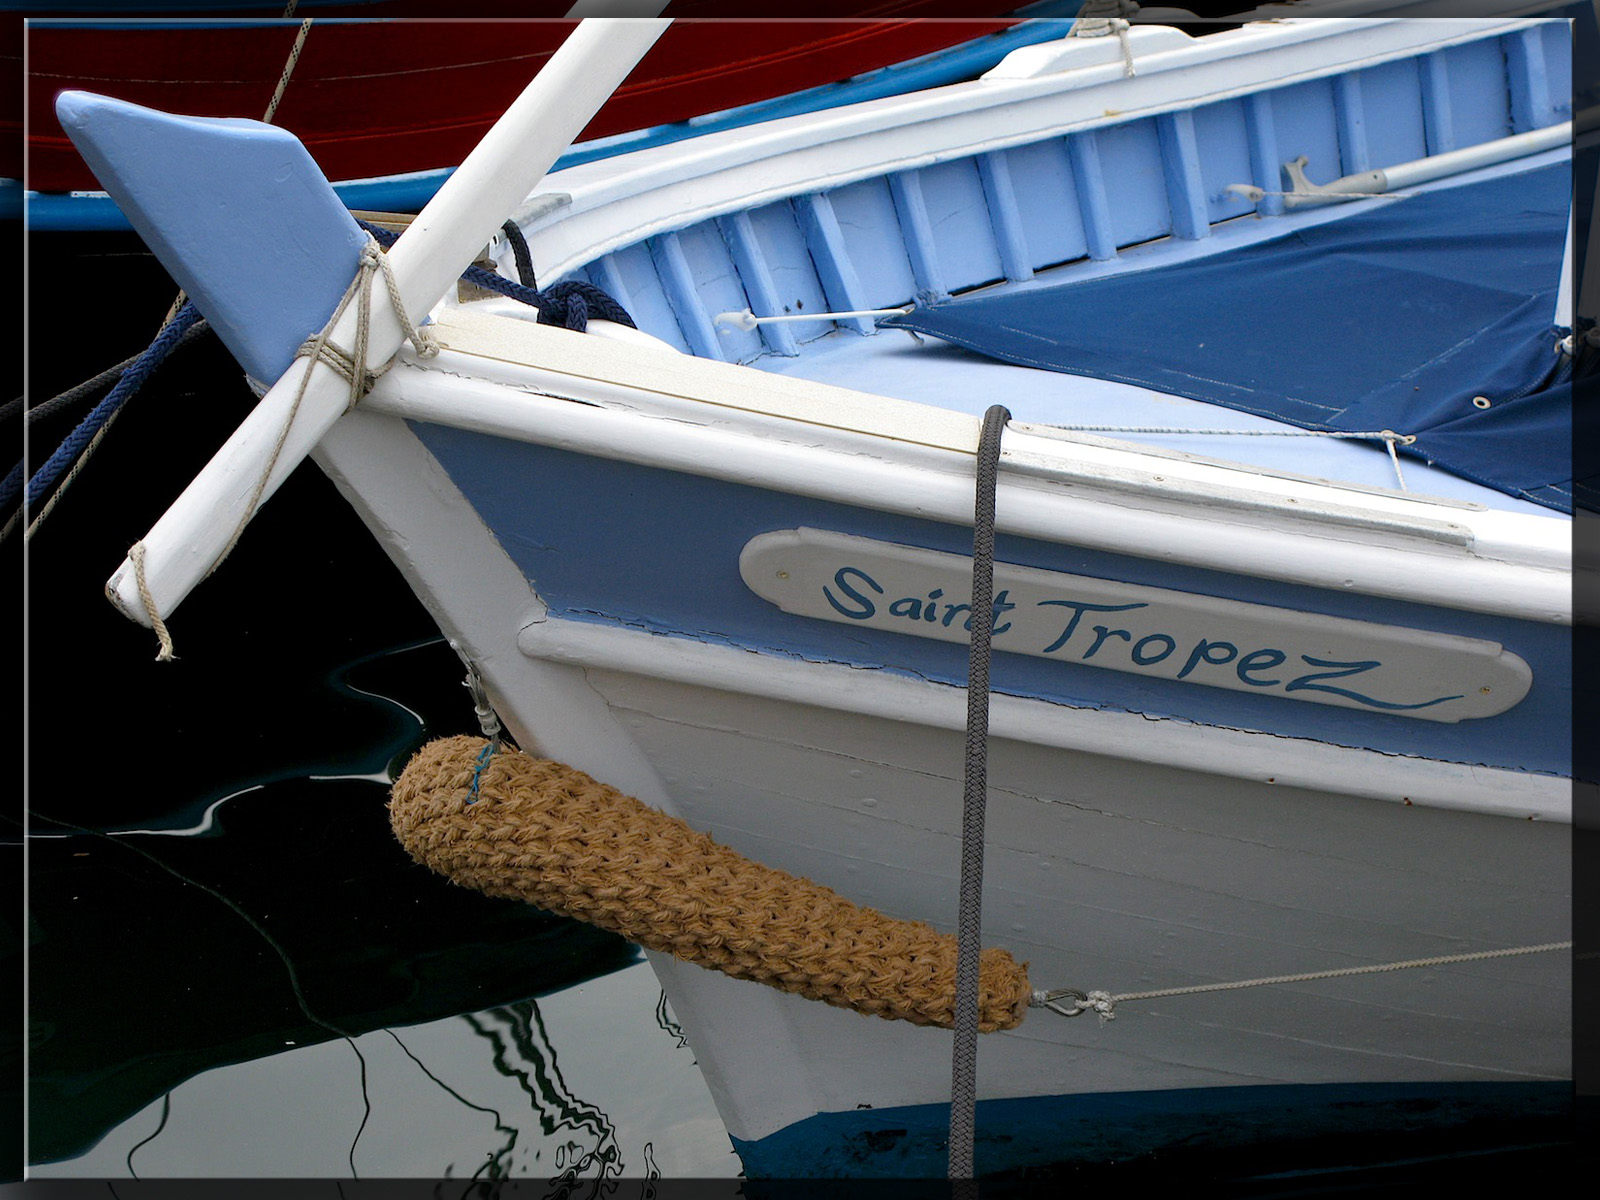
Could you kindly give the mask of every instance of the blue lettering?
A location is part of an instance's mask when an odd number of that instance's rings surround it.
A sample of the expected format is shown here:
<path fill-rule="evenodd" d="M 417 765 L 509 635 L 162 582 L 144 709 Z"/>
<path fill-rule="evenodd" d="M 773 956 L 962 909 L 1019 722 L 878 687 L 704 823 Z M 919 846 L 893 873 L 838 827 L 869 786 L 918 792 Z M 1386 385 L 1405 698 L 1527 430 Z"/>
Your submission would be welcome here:
<path fill-rule="evenodd" d="M 920 599 L 915 597 L 905 597 L 891 603 L 888 610 L 890 615 L 908 618 L 912 620 L 920 620 L 922 613 L 922 603 Z"/>
<path fill-rule="evenodd" d="M 1091 658 L 1101 647 L 1109 637 L 1119 637 L 1125 641 L 1131 641 L 1131 634 L 1125 630 L 1113 630 L 1106 626 L 1097 625 L 1092 628 L 1096 636 L 1090 647 L 1082 657 L 1086 660 Z"/>
<path fill-rule="evenodd" d="M 1133 661 L 1139 666 L 1152 665 L 1165 659 L 1176 649 L 1176 641 L 1166 634 L 1152 634 L 1142 639 L 1133 646 L 1131 653 Z M 1144 646 L 1155 642 L 1165 642 L 1165 648 L 1153 655 L 1145 655 Z"/>
<path fill-rule="evenodd" d="M 877 612 L 874 602 L 850 585 L 846 577 L 855 576 L 874 591 L 881 595 L 884 589 L 862 570 L 852 567 L 842 567 L 835 573 L 834 584 L 860 607 L 856 610 L 845 607 L 827 586 L 823 588 L 825 597 L 836 611 L 849 619 L 862 620 L 871 618 Z"/>
<path fill-rule="evenodd" d="M 1284 652 L 1274 649 L 1266 648 L 1251 652 L 1240 659 L 1236 667 L 1236 675 L 1242 682 L 1254 687 L 1274 686 L 1282 681 L 1277 679 L 1257 679 L 1249 677 L 1254 673 L 1272 669 L 1287 660 Z"/>
<path fill-rule="evenodd" d="M 1342 688 L 1331 687 L 1313 681 L 1344 678 L 1365 672 L 1382 665 L 1380 661 L 1338 662 L 1301 655 L 1301 660 L 1316 667 L 1345 668 L 1301 676 L 1285 685 L 1285 691 L 1312 690 L 1343 696 L 1376 708 L 1392 710 L 1405 710 L 1425 708 L 1451 700 L 1463 698 L 1459 695 L 1442 697 L 1425 702 L 1406 704 L 1383 701 Z"/>
<path fill-rule="evenodd" d="M 1100 612 L 1123 611 L 1145 607 L 1149 605 L 1143 602 L 1123 605 L 1101 605 L 1065 600 L 1046 600 L 1038 602 L 1040 606 L 1059 606 L 1073 609 L 1072 617 L 1056 640 L 1044 649 L 1042 653 L 1051 653 L 1061 648 L 1070 640 L 1085 612 Z M 1087 658 L 1098 648 L 1099 642 L 1083 657 Z"/>
<path fill-rule="evenodd" d="M 1214 665 L 1222 665 L 1233 661 L 1238 655 L 1238 648 L 1232 644 L 1223 641 L 1213 642 L 1201 639 L 1196 645 L 1184 666 L 1177 675 L 1178 679 L 1186 678 L 1201 661 Z M 1225 651 L 1226 657 L 1212 657 L 1212 651 Z"/>
<path fill-rule="evenodd" d="M 1001 614 L 1015 609 L 1016 605 L 1007 601 L 1010 589 L 1002 589 L 994 599 L 991 629 L 992 635 L 997 636 L 1005 632 L 1011 628 L 1011 622 L 998 623 Z"/>

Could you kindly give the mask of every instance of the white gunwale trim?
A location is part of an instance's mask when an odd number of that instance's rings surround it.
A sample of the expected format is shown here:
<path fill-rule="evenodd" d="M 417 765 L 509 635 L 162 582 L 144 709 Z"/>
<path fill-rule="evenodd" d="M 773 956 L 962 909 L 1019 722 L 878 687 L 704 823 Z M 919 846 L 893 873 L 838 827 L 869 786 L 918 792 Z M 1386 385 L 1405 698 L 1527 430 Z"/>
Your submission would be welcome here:
<path fill-rule="evenodd" d="M 448 349 L 426 365 L 404 355 L 363 403 L 372 411 L 755 486 L 952 523 L 970 524 L 977 420 L 970 416 L 517 323 L 519 347 L 586 375 L 464 356 Z M 1197 461 L 1152 460 L 1106 442 L 1029 439 L 1019 432 L 1008 461 L 1043 474 L 1040 462 L 1083 473 L 1076 480 L 1031 478 L 1016 469 L 1003 472 L 998 507 L 1003 532 L 1137 556 L 1333 589 L 1553 623 L 1571 622 L 1570 526 L 1564 521 L 1444 506 L 1256 474 Z M 1479 528 L 1505 547 L 1509 562 L 1485 556 Z M 1474 530 L 1469 547 L 1455 531 Z M 447 345 L 458 332 L 440 328 Z M 738 398 L 720 405 L 707 395 Z"/>
<path fill-rule="evenodd" d="M 442 346 L 474 356 L 471 373 L 514 387 L 612 405 L 705 424 L 726 416 L 781 418 L 792 439 L 796 422 L 810 426 L 802 438 L 868 434 L 902 444 L 975 454 L 980 420 L 939 406 L 866 393 L 732 364 L 715 363 L 672 351 L 667 359 L 614 349 L 610 341 L 498 318 L 497 314 L 475 304 L 437 310 L 435 331 Z M 1510 513 L 1467 502 L 1290 473 L 1028 422 L 1010 422 L 1002 461 L 1022 473 L 1049 476 L 1056 471 L 1118 491 L 1170 495 L 1173 481 L 1192 481 L 1199 487 L 1184 502 L 1213 500 L 1226 491 L 1244 508 L 1277 508 L 1300 519 L 1308 513 L 1360 513 L 1362 523 L 1380 522 L 1394 532 L 1404 528 L 1425 540 L 1471 546 L 1480 557 L 1558 570 L 1570 569 L 1570 521 L 1564 517 Z M 622 341 L 642 342 L 635 331 L 618 328 Z M 856 451 L 857 440 L 839 445 Z"/>
<path fill-rule="evenodd" d="M 993 737 L 1310 790 L 1455 810 L 1567 823 L 1572 821 L 1572 784 L 1560 777 L 1328 745 L 1319 741 L 1053 703 L 996 693 L 990 699 L 990 730 Z M 739 648 L 594 623 L 545 618 L 540 612 L 518 634 L 519 649 L 531 658 L 798 703 L 951 730 L 966 726 L 966 689 L 878 670 L 784 658 Z"/>

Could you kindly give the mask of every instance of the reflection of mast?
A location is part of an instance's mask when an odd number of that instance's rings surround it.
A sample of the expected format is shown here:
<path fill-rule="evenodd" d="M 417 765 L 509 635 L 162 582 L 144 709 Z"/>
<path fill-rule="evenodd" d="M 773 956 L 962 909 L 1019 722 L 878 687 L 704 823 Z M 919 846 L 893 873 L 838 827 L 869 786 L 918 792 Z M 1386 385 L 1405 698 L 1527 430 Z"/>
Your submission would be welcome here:
<path fill-rule="evenodd" d="M 574 1096 L 562 1077 L 536 1002 L 527 1000 L 479 1014 L 467 1014 L 462 1018 L 492 1045 L 496 1072 L 513 1079 L 530 1099 L 543 1133 L 548 1137 L 565 1128 L 593 1140 L 592 1149 L 570 1140 L 556 1148 L 557 1196 L 569 1196 L 578 1179 L 592 1176 L 598 1181 L 621 1174 L 623 1167 L 612 1120 L 598 1108 Z"/>
<path fill-rule="evenodd" d="M 655 1009 L 655 1019 L 658 1026 L 676 1039 L 676 1048 L 685 1048 L 688 1044 L 688 1040 L 681 1027 L 676 1021 L 670 1010 L 666 993 L 663 988 Z"/>

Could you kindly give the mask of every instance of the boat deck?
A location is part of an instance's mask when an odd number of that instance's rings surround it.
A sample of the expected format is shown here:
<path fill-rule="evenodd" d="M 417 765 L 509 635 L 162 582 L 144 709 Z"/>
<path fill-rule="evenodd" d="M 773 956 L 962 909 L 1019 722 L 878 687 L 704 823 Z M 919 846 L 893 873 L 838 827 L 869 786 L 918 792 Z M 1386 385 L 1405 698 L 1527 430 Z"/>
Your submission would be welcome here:
<path fill-rule="evenodd" d="M 1057 426 L 1077 426 L 1108 437 L 1190 457 L 1203 457 L 1347 485 L 1396 490 L 1396 470 L 1382 443 L 1308 434 L 1281 422 L 1135 386 L 1002 363 L 963 348 L 926 338 L 919 344 L 907 333 L 887 330 L 869 339 L 843 330 L 807 347 L 807 353 L 797 358 L 766 357 L 758 364 L 770 372 L 980 416 L 992 403 L 1005 403 L 1015 420 Z M 1402 460 L 1404 488 L 1412 494 L 1546 517 L 1556 516 L 1551 510 L 1479 485 L 1413 459 Z M 1207 437 L 1195 430 L 1230 431 Z M 1107 413 L 1114 414 L 1115 425 L 1108 429 Z"/>

